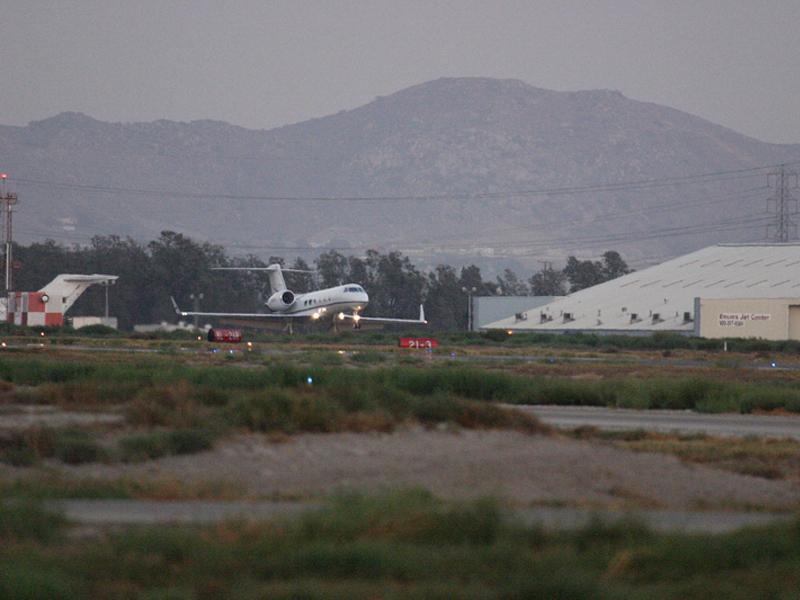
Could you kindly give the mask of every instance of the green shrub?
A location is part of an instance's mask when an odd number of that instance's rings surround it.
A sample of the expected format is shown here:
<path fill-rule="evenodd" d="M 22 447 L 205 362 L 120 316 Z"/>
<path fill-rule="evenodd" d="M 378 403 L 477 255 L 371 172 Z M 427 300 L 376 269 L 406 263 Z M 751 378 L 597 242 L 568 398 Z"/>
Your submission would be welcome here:
<path fill-rule="evenodd" d="M 784 388 L 761 386 L 743 390 L 738 398 L 739 408 L 742 413 L 749 413 L 755 410 L 761 410 L 768 411 L 782 408 L 792 412 L 800 412 L 800 390 L 789 388 Z"/>
<path fill-rule="evenodd" d="M 589 382 L 562 380 L 537 380 L 526 396 L 521 397 L 524 403 L 537 404 L 567 405 L 584 406 L 614 406 L 617 402 L 617 390 L 615 386 L 606 382 Z"/>
<path fill-rule="evenodd" d="M 273 389 L 269 389 L 261 393 L 253 393 L 239 398 L 231 403 L 226 411 L 227 420 L 234 426 L 242 426 L 254 431 L 266 431 L 279 430 L 290 431 L 292 399 L 288 391 Z"/>
<path fill-rule="evenodd" d="M 44 567 L 36 561 L 15 560 L 6 562 L 0 566 L 2 573 L 0 577 L 0 600 L 76 600 L 87 597 L 81 583 L 67 573 L 60 569 L 51 567 Z"/>
<path fill-rule="evenodd" d="M 35 465 L 39 459 L 38 455 L 29 447 L 22 445 L 4 445 L 0 450 L 0 462 L 16 467 L 26 467 Z"/>
<path fill-rule="evenodd" d="M 68 464 L 79 464 L 95 462 L 104 457 L 105 453 L 99 445 L 85 432 L 78 430 L 66 430 L 57 435 L 55 447 L 55 454 L 58 459 Z"/>
<path fill-rule="evenodd" d="M 291 413 L 291 431 L 318 432 L 328 432 L 336 430 L 339 413 L 338 406 L 317 395 L 307 394 L 298 394 L 293 399 Z"/>
<path fill-rule="evenodd" d="M 159 458 L 166 455 L 169 450 L 167 437 L 164 432 L 157 432 L 153 433 L 130 436 L 119 441 L 119 446 L 120 458 L 126 462 L 139 462 L 151 459 Z"/>
<path fill-rule="evenodd" d="M 415 398 L 412 405 L 413 415 L 418 421 L 424 424 L 433 425 L 443 422 L 454 422 L 461 415 L 464 401 L 447 394 L 435 394 L 437 395 L 424 396 Z"/>
<path fill-rule="evenodd" d="M 196 397 L 199 402 L 206 406 L 218 407 L 227 405 L 230 400 L 230 395 L 226 390 L 210 387 L 203 387 L 197 391 Z"/>
<path fill-rule="evenodd" d="M 343 356 L 333 351 L 313 351 L 308 354 L 309 361 L 316 366 L 341 366 L 344 362 Z"/>
<path fill-rule="evenodd" d="M 264 392 L 243 397 L 230 405 L 227 414 L 228 421 L 233 425 L 246 427 L 254 431 L 283 431 L 287 433 L 302 431 L 311 431 L 324 432 L 336 430 L 340 408 L 336 402 L 332 402 L 313 390 L 295 391 L 270 389 Z"/>
<path fill-rule="evenodd" d="M 161 425 L 176 427 L 195 427 L 200 426 L 207 421 L 210 416 L 208 410 L 204 408 L 204 402 L 211 398 L 212 402 L 220 400 L 221 396 L 200 393 L 197 388 L 184 380 L 179 380 L 173 383 L 167 383 L 142 389 L 131 404 L 128 410 L 128 421 L 136 425 L 154 426 Z"/>
<path fill-rule="evenodd" d="M 191 454 L 211 449 L 214 443 L 215 437 L 211 431 L 202 429 L 178 429 L 167 433 L 167 446 L 171 454 Z"/>
<path fill-rule="evenodd" d="M 507 341 L 511 337 L 506 330 L 487 330 L 481 334 L 484 339 L 489 341 L 502 343 Z"/>
<path fill-rule="evenodd" d="M 138 462 L 146 460 L 159 458 L 168 455 L 192 454 L 212 448 L 216 436 L 209 430 L 197 429 L 178 429 L 173 431 L 159 431 L 127 437 L 119 441 L 119 448 L 120 458 L 126 462 Z"/>
<path fill-rule="evenodd" d="M 368 351 L 360 350 L 362 351 L 355 352 L 350 356 L 350 360 L 355 363 L 372 364 L 382 363 L 386 360 L 386 356 L 383 353 L 375 351 Z"/>
<path fill-rule="evenodd" d="M 19 467 L 35 465 L 41 458 L 53 456 L 55 452 L 56 438 L 56 432 L 50 428 L 32 427 L 24 431 L 10 431 L 0 433 L 0 462 Z"/>
<path fill-rule="evenodd" d="M 76 330 L 81 336 L 118 336 L 122 334 L 117 329 L 100 324 L 94 324 L 82 327 Z"/>
<path fill-rule="evenodd" d="M 49 541 L 59 536 L 66 522 L 60 514 L 46 510 L 41 503 L 30 500 L 12 500 L 0 502 L 0 540 L 36 540 L 42 542 Z"/>

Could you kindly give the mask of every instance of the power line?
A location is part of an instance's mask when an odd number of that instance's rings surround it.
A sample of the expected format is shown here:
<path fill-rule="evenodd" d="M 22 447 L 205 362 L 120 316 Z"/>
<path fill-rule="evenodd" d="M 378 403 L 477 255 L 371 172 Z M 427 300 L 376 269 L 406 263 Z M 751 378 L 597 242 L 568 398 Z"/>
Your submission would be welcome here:
<path fill-rule="evenodd" d="M 738 192 L 689 200 L 658 206 L 646 206 L 636 209 L 622 209 L 591 216 L 591 224 L 604 221 L 636 217 L 645 214 L 652 214 L 662 212 L 671 212 L 678 209 L 699 204 L 710 205 L 725 203 L 737 198 L 755 198 L 754 194 L 760 194 L 765 186 L 759 186 Z M 376 245 L 344 246 L 291 246 L 287 245 L 230 243 L 225 247 L 243 249 L 289 251 L 303 251 L 330 250 L 345 251 L 371 248 Z M 485 230 L 481 233 L 503 234 L 516 231 L 527 234 L 534 230 L 556 228 L 576 223 L 569 217 L 562 219 L 553 219 L 525 226 L 511 226 Z M 18 228 L 18 232 L 30 235 L 39 235 L 65 241 L 91 241 L 93 236 L 78 233 L 54 232 L 44 229 Z M 434 245 L 440 248 L 452 247 L 456 248 L 464 246 L 462 242 L 456 242 L 445 244 L 437 243 L 443 240 L 463 238 L 471 234 L 451 234 L 453 235 L 438 236 L 436 244 L 419 242 L 407 244 L 397 243 L 404 249 L 423 249 Z M 516 242 L 505 237 L 502 241 L 481 240 L 480 243 L 488 246 L 495 245 L 525 243 L 525 241 Z M 98 235 L 105 235 L 105 232 L 89 227 Z"/>
<path fill-rule="evenodd" d="M 703 173 L 693 175 L 592 184 L 588 185 L 501 191 L 497 192 L 429 194 L 425 195 L 349 196 L 250 195 L 242 195 L 219 193 L 207 193 L 149 188 L 141 188 L 92 184 L 84 184 L 25 178 L 13 178 L 17 184 L 39 185 L 55 188 L 95 192 L 109 194 L 129 194 L 160 197 L 261 201 L 333 202 L 337 201 L 360 202 L 455 200 L 484 199 L 504 200 L 516 197 L 550 196 L 621 191 L 633 191 L 663 187 L 734 180 L 762 175 L 758 171 L 775 168 L 777 165 L 765 165 L 756 167 Z M 796 162 L 786 164 L 800 164 L 800 160 Z"/>
<path fill-rule="evenodd" d="M 535 241 L 514 241 L 480 242 L 480 244 L 493 248 L 550 247 L 565 242 L 577 244 L 594 244 L 614 242 L 638 241 L 655 237 L 665 237 L 687 235 L 697 233 L 706 233 L 718 230 L 723 231 L 719 227 L 733 224 L 738 225 L 748 223 L 762 225 L 767 218 L 760 214 L 749 214 L 722 221 L 710 221 L 643 232 L 631 232 L 607 234 L 603 236 L 585 237 L 578 237 L 572 236 L 543 238 Z M 344 247 L 322 246 L 282 246 L 247 244 L 231 244 L 226 247 L 248 250 L 299 251 L 350 251 L 374 248 L 374 246 L 356 246 Z M 403 250 L 428 248 L 432 246 L 438 249 L 448 248 L 454 250 L 464 246 L 430 244 L 422 246 L 397 244 L 397 248 Z"/>
<path fill-rule="evenodd" d="M 728 194 L 721 196 L 714 196 L 700 200 L 695 199 L 658 206 L 646 206 L 636 209 L 622 209 L 590 216 L 590 223 L 577 222 L 572 219 L 565 219 L 542 221 L 535 224 L 524 226 L 511 226 L 490 230 L 492 233 L 511 232 L 515 231 L 527 234 L 533 230 L 548 229 L 562 225 L 570 225 L 593 224 L 599 222 L 639 216 L 644 214 L 649 215 L 662 212 L 672 212 L 678 209 L 699 204 L 708 205 L 726 203 L 735 198 L 750 198 L 755 199 L 764 189 L 763 185 L 740 192 Z M 436 240 L 446 240 L 456 238 L 463 238 L 465 234 L 454 234 L 447 236 L 438 236 Z M 493 242 L 484 242 L 488 244 Z"/>

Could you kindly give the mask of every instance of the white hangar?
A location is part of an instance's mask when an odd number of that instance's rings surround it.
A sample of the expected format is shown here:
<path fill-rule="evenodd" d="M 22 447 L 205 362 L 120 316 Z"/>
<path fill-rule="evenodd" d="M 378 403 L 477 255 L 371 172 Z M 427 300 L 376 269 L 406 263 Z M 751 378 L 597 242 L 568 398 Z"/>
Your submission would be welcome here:
<path fill-rule="evenodd" d="M 485 325 L 483 329 L 504 329 L 512 331 L 567 332 L 585 332 L 641 335 L 661 331 L 712 338 L 733 337 L 748 337 L 778 340 L 800 339 L 800 243 L 775 244 L 725 244 L 709 247 L 695 252 L 556 299 L 551 302 Z"/>

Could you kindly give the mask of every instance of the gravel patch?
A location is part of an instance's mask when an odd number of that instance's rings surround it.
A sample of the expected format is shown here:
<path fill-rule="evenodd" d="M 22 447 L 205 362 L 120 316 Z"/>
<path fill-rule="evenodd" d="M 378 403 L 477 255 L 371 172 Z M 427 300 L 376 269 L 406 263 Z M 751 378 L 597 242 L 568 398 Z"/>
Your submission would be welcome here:
<path fill-rule="evenodd" d="M 521 504 L 571 504 L 610 507 L 632 506 L 673 509 L 754 507 L 775 511 L 800 506 L 800 486 L 681 463 L 676 457 L 661 454 L 630 452 L 601 443 L 556 437 L 532 436 L 516 432 L 469 430 L 454 432 L 414 428 L 389 434 L 306 434 L 294 436 L 279 444 L 262 435 L 242 435 L 219 442 L 214 450 L 190 456 L 172 456 L 142 464 L 62 466 L 61 471 L 81 477 L 172 477 L 184 482 L 229 481 L 255 495 L 316 496 L 342 490 L 376 491 L 400 487 L 420 486 L 443 498 L 472 498 L 483 495 L 496 495 Z"/>

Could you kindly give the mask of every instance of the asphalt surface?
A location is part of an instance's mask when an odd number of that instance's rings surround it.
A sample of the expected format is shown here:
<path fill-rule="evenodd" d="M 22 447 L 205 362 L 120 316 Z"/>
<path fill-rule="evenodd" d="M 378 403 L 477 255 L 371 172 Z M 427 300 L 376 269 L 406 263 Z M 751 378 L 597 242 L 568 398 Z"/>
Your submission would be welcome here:
<path fill-rule="evenodd" d="M 319 503 L 259 501 L 255 502 L 235 501 L 155 501 L 133 500 L 62 500 L 49 502 L 49 506 L 63 513 L 68 520 L 80 525 L 97 526 L 121 525 L 206 524 L 235 519 L 263 521 L 281 518 L 292 518 L 322 508 Z M 587 525 L 594 520 L 611 523 L 627 520 L 633 520 L 658 531 L 669 532 L 688 532 L 723 533 L 741 528 L 793 520 L 793 515 L 789 513 L 759 513 L 727 511 L 700 512 L 657 510 L 614 511 L 563 507 L 535 507 L 514 511 L 511 515 L 528 525 L 538 525 L 551 530 L 573 530 Z"/>
<path fill-rule="evenodd" d="M 636 410 L 599 407 L 549 406 L 513 406 L 519 410 L 533 414 L 544 422 L 559 428 L 570 429 L 588 425 L 603 430 L 645 430 L 663 432 L 674 432 L 684 434 L 705 434 L 713 436 L 787 438 L 800 440 L 800 416 L 746 415 L 729 413 L 719 414 L 703 414 L 690 411 L 666 410 Z"/>

